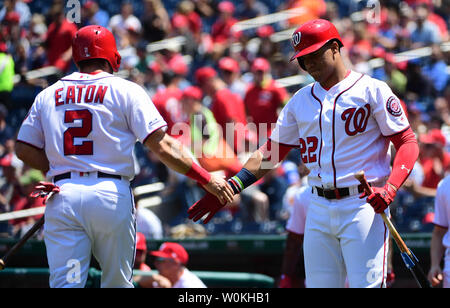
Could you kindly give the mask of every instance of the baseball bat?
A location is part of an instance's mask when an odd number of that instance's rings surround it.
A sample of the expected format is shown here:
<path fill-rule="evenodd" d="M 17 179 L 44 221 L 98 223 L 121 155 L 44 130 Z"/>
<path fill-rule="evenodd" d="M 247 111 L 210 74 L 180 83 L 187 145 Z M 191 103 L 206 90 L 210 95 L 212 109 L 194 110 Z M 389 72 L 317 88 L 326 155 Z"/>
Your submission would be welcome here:
<path fill-rule="evenodd" d="M 43 226 L 44 222 L 44 216 L 42 216 L 26 233 L 14 246 L 9 249 L 6 253 L 0 260 L 0 271 L 4 269 L 6 266 L 11 256 L 15 254 L 28 240 L 31 237 Z"/>
<path fill-rule="evenodd" d="M 381 213 L 382 218 L 384 222 L 387 226 L 389 230 L 401 253 L 402 259 L 406 266 L 411 272 L 415 280 L 420 288 L 432 288 L 423 270 L 418 263 L 420 262 L 417 258 L 407 246 L 394 226 L 391 221 L 386 215 L 385 213 Z M 357 180 L 362 184 L 364 189 L 368 195 L 372 193 L 372 189 L 368 183 L 365 177 L 364 171 L 359 171 L 354 175 Z"/>

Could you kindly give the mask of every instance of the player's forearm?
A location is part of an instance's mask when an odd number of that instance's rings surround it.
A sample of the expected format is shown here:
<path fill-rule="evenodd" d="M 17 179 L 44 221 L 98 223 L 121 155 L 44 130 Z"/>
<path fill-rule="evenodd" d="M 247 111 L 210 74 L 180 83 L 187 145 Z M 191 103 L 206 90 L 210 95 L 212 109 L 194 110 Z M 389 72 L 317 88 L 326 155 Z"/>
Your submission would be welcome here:
<path fill-rule="evenodd" d="M 419 149 L 417 141 L 414 134 L 410 128 L 402 133 L 397 135 L 390 138 L 394 145 L 396 150 L 396 154 L 394 159 L 392 171 L 390 176 L 388 182 L 396 187 L 397 189 L 400 188 L 409 175 L 414 166 L 419 154 Z"/>
<path fill-rule="evenodd" d="M 147 139 L 145 144 L 159 159 L 163 163 L 169 168 L 179 173 L 187 176 L 195 180 L 205 186 L 210 180 L 210 175 L 206 170 L 194 163 L 188 150 L 179 142 L 161 130 L 159 130 Z"/>
<path fill-rule="evenodd" d="M 445 248 L 442 243 L 443 236 L 444 236 L 447 230 L 441 227 L 435 225 L 432 235 L 430 249 L 430 263 L 431 267 L 435 266 L 439 266 L 443 257 L 445 252 Z"/>
<path fill-rule="evenodd" d="M 27 165 L 32 168 L 42 171 L 44 174 L 48 172 L 49 168 L 49 162 L 44 150 L 41 150 L 29 145 L 22 142 L 18 141 L 15 146 L 15 150 L 17 157 L 21 160 Z"/>
<path fill-rule="evenodd" d="M 291 148 L 268 140 L 267 142 L 256 151 L 251 156 L 244 165 L 241 171 L 230 179 L 229 181 L 235 193 L 240 193 L 244 188 L 248 187 L 263 177 L 275 167 L 280 162 L 285 158 L 291 149 Z"/>

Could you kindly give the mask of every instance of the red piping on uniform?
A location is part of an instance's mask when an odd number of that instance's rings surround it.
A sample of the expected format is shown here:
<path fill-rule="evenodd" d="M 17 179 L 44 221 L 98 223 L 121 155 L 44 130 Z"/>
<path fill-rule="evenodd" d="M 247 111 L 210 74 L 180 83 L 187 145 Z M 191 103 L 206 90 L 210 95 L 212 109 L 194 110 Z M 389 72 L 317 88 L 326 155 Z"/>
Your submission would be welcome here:
<path fill-rule="evenodd" d="M 343 91 L 339 93 L 335 99 L 333 109 L 333 123 L 332 130 L 333 140 L 332 159 L 332 164 L 334 175 L 334 186 L 336 189 L 336 180 L 337 182 L 336 175 L 336 170 L 334 161 L 335 147 L 335 119 L 336 103 L 339 97 L 344 93 L 353 87 L 364 75 L 365 74 L 361 74 L 361 76 L 349 87 Z"/>
<path fill-rule="evenodd" d="M 315 95 L 314 90 L 314 86 L 316 84 L 312 84 L 314 85 L 311 87 L 311 93 L 314 98 L 318 101 L 321 107 L 319 116 L 319 120 L 320 138 L 321 136 L 320 142 L 319 155 L 318 164 L 321 169 L 321 159 L 322 141 L 322 129 L 321 120 L 323 107 L 322 103 L 319 98 Z"/>
<path fill-rule="evenodd" d="M 167 124 L 165 124 L 155 129 L 148 134 L 145 138 L 142 143 L 145 144 L 145 143 L 150 136 L 159 129 L 167 126 Z"/>
<path fill-rule="evenodd" d="M 16 142 L 20 142 L 34 148 L 38 150 L 45 150 L 43 149 L 42 149 L 32 144 L 21 140 L 17 140 Z"/>

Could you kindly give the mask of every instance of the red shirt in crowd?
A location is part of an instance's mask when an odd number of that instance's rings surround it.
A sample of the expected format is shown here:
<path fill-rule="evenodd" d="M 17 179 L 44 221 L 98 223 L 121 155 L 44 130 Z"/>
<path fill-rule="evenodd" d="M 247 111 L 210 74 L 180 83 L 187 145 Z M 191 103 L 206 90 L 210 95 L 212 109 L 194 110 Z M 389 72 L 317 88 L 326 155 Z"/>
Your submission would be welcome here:
<path fill-rule="evenodd" d="M 434 163 L 434 158 L 425 158 L 420 160 L 420 162 L 422 166 L 424 177 L 422 184 L 423 187 L 433 188 L 437 188 L 438 184 L 443 177 L 443 175 L 440 175 L 435 172 L 434 167 L 435 161 Z M 444 152 L 443 159 L 441 159 L 441 162 L 443 171 L 447 170 L 450 166 L 450 153 Z"/>
<path fill-rule="evenodd" d="M 73 38 L 78 29 L 76 25 L 68 20 L 64 19 L 60 25 L 54 22 L 49 25 L 48 30 L 46 36 L 46 45 L 48 64 L 52 66 L 55 66 L 64 71 L 67 71 L 72 61 L 71 57 L 66 62 L 61 58 L 65 52 L 71 48 Z"/>
<path fill-rule="evenodd" d="M 219 20 L 212 25 L 211 32 L 211 36 L 215 44 L 216 43 L 221 43 L 225 42 L 230 38 L 232 37 L 232 33 L 231 28 L 237 21 L 237 20 L 233 18 L 228 18 L 230 19 L 222 20 L 224 19 Z"/>
<path fill-rule="evenodd" d="M 167 132 L 170 136 L 175 137 L 179 136 L 182 132 L 177 132 L 174 130 L 172 130 L 175 124 L 181 122 L 186 122 L 180 101 L 182 96 L 182 90 L 178 88 L 166 88 L 161 90 L 160 90 L 153 96 L 152 100 L 155 106 L 168 125 Z"/>
<path fill-rule="evenodd" d="M 240 147 L 242 140 L 245 136 L 245 127 L 247 123 L 245 109 L 243 101 L 238 95 L 233 93 L 228 89 L 228 88 L 224 88 L 217 91 L 214 96 L 212 101 L 211 110 L 217 122 L 221 127 L 223 131 L 224 138 L 228 141 L 226 134 L 226 123 L 242 123 L 242 129 L 234 129 L 234 151 L 239 152 Z"/>
<path fill-rule="evenodd" d="M 260 86 L 252 83 L 247 90 L 244 101 L 247 113 L 252 119 L 253 123 L 255 123 L 257 127 L 258 135 L 260 135 L 259 124 L 265 123 L 267 126 L 267 137 L 269 137 L 271 132 L 271 124 L 275 124 L 277 120 L 277 109 L 283 105 L 288 98 L 288 95 L 285 89 L 277 86 L 275 80 L 271 80 L 266 85 Z"/>

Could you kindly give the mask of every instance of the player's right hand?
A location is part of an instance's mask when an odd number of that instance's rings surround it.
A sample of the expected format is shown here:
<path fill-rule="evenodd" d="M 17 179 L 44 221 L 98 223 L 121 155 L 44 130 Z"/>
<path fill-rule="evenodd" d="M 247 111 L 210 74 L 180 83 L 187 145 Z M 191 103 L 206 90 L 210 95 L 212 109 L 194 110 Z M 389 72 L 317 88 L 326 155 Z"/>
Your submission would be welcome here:
<path fill-rule="evenodd" d="M 44 198 L 44 205 L 48 199 L 52 194 L 60 192 L 60 188 L 56 185 L 50 182 L 45 182 L 41 181 L 35 186 L 33 190 L 30 194 L 30 197 L 35 198 Z"/>
<path fill-rule="evenodd" d="M 223 204 L 213 195 L 207 192 L 205 196 L 194 204 L 188 210 L 189 219 L 191 219 L 195 222 L 197 221 L 207 214 L 209 215 L 206 218 L 202 223 L 207 224 L 220 209 L 226 205 Z"/>
<path fill-rule="evenodd" d="M 226 180 L 222 177 L 221 176 L 211 175 L 211 179 L 210 180 L 207 184 L 203 186 L 205 190 L 218 198 L 223 205 L 224 205 L 228 202 L 233 202 L 233 198 L 234 194 L 233 190 Z"/>

